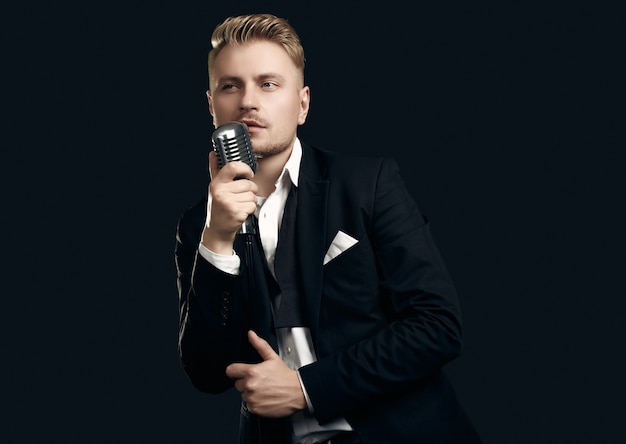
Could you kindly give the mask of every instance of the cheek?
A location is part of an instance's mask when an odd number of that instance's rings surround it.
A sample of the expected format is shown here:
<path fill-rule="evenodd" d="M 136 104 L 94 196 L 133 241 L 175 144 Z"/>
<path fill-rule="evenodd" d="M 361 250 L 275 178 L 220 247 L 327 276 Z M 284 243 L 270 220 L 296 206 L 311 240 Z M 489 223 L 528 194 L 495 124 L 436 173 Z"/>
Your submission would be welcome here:
<path fill-rule="evenodd" d="M 237 103 L 237 99 L 235 95 L 223 95 L 219 97 L 212 100 L 212 106 L 213 112 L 218 114 L 221 113 L 228 112 L 238 105 Z"/>
<path fill-rule="evenodd" d="M 291 125 L 300 123 L 301 109 L 300 102 L 295 100 L 291 96 L 283 105 L 283 109 L 285 110 L 283 118 L 285 122 Z"/>

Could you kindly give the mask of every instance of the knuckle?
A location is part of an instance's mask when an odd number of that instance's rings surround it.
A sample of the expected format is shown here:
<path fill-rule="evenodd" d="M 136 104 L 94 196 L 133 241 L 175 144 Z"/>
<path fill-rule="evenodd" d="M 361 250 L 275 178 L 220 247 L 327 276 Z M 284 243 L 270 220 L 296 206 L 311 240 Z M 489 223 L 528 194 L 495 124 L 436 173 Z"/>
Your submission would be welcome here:
<path fill-rule="evenodd" d="M 246 380 L 245 383 L 242 384 L 243 391 L 245 391 L 247 393 L 252 394 L 256 392 L 257 390 L 257 384 L 249 380 Z"/>

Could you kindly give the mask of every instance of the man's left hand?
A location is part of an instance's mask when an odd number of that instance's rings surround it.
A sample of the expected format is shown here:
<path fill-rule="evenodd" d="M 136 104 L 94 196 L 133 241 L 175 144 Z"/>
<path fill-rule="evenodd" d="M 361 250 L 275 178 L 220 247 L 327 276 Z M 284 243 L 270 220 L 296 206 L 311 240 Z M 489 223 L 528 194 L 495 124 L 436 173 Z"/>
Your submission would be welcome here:
<path fill-rule="evenodd" d="M 288 416 L 298 411 L 306 408 L 306 401 L 296 371 L 289 368 L 272 348 L 268 342 L 260 337 L 253 331 L 248 331 L 248 337 L 249 341 L 262 357 L 263 362 L 256 364 L 233 363 L 226 368 L 226 375 L 230 378 L 235 380 L 235 387 L 241 394 L 250 412 L 259 416 L 276 418 Z"/>

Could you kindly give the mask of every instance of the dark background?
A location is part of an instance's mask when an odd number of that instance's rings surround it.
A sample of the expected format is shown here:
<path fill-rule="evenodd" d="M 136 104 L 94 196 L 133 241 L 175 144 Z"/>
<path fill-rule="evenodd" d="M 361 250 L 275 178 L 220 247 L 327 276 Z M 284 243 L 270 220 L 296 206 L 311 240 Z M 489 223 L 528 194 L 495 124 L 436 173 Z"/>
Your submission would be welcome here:
<path fill-rule="evenodd" d="M 576 5 L 508 7 L 469 4 L 408 7 L 409 3 L 390 1 L 377 5 L 340 8 L 337 2 L 279 6 L 256 2 L 99 2 L 5 5 L 2 14 L 2 154 L 4 262 L 2 326 L 2 441 L 9 443 L 65 442 L 70 443 L 229 443 L 236 434 L 238 396 L 234 392 L 212 397 L 193 389 L 177 361 L 177 300 L 173 252 L 176 218 L 205 192 L 211 123 L 206 107 L 206 60 L 212 28 L 227 15 L 267 11 L 288 18 L 301 35 L 307 56 L 306 78 L 312 89 L 312 109 L 300 137 L 307 143 L 332 150 L 396 157 L 407 185 L 428 218 L 461 296 L 466 334 L 465 354 L 447 367 L 461 400 L 486 443 L 626 443 L 624 363 L 625 314 L 624 107 L 624 15 L 609 8 Z"/>

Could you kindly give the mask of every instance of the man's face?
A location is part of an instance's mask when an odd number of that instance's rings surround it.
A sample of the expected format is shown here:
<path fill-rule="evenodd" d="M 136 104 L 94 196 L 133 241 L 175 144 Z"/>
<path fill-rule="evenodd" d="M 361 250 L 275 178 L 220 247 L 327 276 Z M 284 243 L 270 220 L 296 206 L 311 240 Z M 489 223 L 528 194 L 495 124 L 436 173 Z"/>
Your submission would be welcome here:
<path fill-rule="evenodd" d="M 294 65 L 285 51 L 277 44 L 265 41 L 256 41 L 240 46 L 229 45 L 222 49 L 215 61 L 211 78 L 210 89 L 207 93 L 210 111 L 215 127 L 230 121 L 242 121 L 248 125 L 253 151 L 257 154 L 265 156 L 279 153 L 291 148 L 296 135 L 297 126 L 304 123 L 308 112 L 310 95 L 308 87 L 302 85 L 302 74 Z"/>

